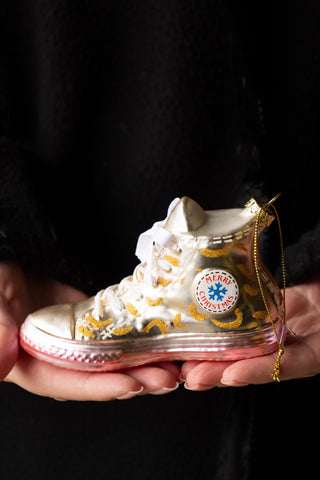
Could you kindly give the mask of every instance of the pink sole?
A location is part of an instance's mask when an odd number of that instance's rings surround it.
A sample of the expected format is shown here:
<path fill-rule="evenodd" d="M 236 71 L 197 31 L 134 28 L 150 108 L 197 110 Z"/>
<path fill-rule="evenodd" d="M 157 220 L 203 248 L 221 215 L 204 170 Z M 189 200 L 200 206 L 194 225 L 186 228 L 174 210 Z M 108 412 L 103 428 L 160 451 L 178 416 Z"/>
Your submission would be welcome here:
<path fill-rule="evenodd" d="M 189 360 L 212 361 L 233 361 L 241 359 L 255 357 L 269 354 L 277 350 L 278 346 L 275 340 L 271 342 L 246 348 L 235 349 L 208 351 L 208 347 L 202 347 L 194 345 L 193 349 L 189 348 L 173 349 L 175 350 L 155 348 L 151 351 L 145 352 L 128 353 L 122 352 L 118 349 L 113 352 L 104 351 L 101 345 L 94 352 L 91 348 L 78 350 L 70 348 L 58 348 L 54 346 L 35 344 L 21 332 L 20 337 L 20 343 L 26 352 L 38 359 L 55 365 L 60 367 L 78 370 L 93 371 L 112 371 L 136 366 L 165 361 L 185 361 Z"/>

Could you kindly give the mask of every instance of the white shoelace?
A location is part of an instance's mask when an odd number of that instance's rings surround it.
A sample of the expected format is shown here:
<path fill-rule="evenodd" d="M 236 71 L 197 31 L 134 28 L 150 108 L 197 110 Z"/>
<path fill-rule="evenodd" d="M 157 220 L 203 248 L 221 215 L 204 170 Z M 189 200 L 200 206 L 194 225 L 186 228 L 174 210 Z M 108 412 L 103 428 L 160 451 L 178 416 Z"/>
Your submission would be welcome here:
<path fill-rule="evenodd" d="M 157 278 L 162 275 L 171 271 L 172 267 L 165 259 L 161 258 L 166 250 L 164 250 L 160 245 L 155 245 L 154 248 L 161 251 L 159 257 L 153 255 L 151 267 L 148 263 L 139 264 L 131 277 L 124 277 L 118 285 L 114 285 L 98 292 L 94 299 L 94 308 L 92 312 L 92 316 L 97 319 L 103 316 L 104 309 L 108 306 L 113 310 L 121 312 L 125 310 L 125 306 L 120 297 L 125 293 L 129 293 L 129 295 L 136 300 L 140 300 L 142 298 L 142 294 L 135 284 L 133 279 L 137 279 L 138 274 L 145 281 L 146 272 L 152 272 L 152 284 L 155 288 L 157 285 Z M 174 245 L 170 245 L 170 250 L 176 253 L 180 253 L 180 250 Z"/>
<path fill-rule="evenodd" d="M 92 312 L 93 317 L 97 319 L 103 316 L 103 311 L 108 304 L 112 310 L 121 311 L 125 311 L 125 306 L 119 297 L 125 292 L 128 292 L 137 300 L 142 297 L 140 290 L 133 284 L 133 278 L 137 278 L 137 274 L 143 275 L 143 282 L 151 286 L 156 286 L 159 271 L 170 272 L 171 266 L 163 257 L 165 250 L 169 248 L 178 253 L 180 250 L 175 244 L 173 240 L 173 235 L 163 227 L 168 217 L 175 206 L 178 202 L 180 198 L 175 198 L 171 203 L 168 209 L 167 217 L 162 221 L 156 222 L 151 229 L 149 229 L 140 235 L 137 243 L 136 254 L 141 262 L 136 268 L 132 277 L 126 277 L 117 285 L 111 286 L 97 293 L 94 300 L 94 308 Z"/>

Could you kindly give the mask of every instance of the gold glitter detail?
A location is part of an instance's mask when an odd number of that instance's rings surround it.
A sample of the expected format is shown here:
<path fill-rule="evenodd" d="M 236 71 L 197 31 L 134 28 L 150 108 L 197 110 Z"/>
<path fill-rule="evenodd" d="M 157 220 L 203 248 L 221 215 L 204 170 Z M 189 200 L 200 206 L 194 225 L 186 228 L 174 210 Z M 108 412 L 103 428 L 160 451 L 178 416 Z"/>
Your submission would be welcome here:
<path fill-rule="evenodd" d="M 155 326 L 159 328 L 163 336 L 167 336 L 164 332 L 165 330 L 168 326 L 163 320 L 159 319 L 154 319 L 145 326 L 144 329 L 146 333 L 149 333 L 151 329 Z"/>
<path fill-rule="evenodd" d="M 180 283 L 182 286 L 184 282 L 186 277 L 183 277 L 180 282 Z"/>
<path fill-rule="evenodd" d="M 78 329 L 79 333 L 84 336 L 92 338 L 94 338 L 94 333 L 89 329 L 83 326 L 79 326 Z"/>
<path fill-rule="evenodd" d="M 141 316 L 138 312 L 138 311 L 135 306 L 130 303 L 126 303 L 125 307 L 128 312 L 132 315 L 136 317 L 140 317 Z"/>
<path fill-rule="evenodd" d="M 145 300 L 148 305 L 152 307 L 155 307 L 161 305 L 163 301 L 163 299 L 164 298 L 160 297 L 156 299 L 151 299 L 150 297 L 146 297 Z"/>
<path fill-rule="evenodd" d="M 134 327 L 129 327 L 125 328 L 119 328 L 113 329 L 113 335 L 118 336 L 126 335 L 132 331 Z"/>
<path fill-rule="evenodd" d="M 231 322 L 222 322 L 215 319 L 210 319 L 212 323 L 213 323 L 219 327 L 228 329 L 232 329 L 237 328 L 240 326 L 241 326 L 243 319 L 243 315 L 239 308 L 238 307 L 235 311 L 236 318 L 237 319 Z"/>
<path fill-rule="evenodd" d="M 105 327 L 109 325 L 113 322 L 113 318 L 110 318 L 104 321 L 100 321 L 96 320 L 93 316 L 89 315 L 88 315 L 85 320 L 86 320 L 87 324 L 93 328 L 101 328 Z"/>
<path fill-rule="evenodd" d="M 196 271 L 200 273 L 203 271 L 202 268 L 199 268 L 194 271 Z"/>
<path fill-rule="evenodd" d="M 203 256 L 210 258 L 218 258 L 227 254 L 229 250 L 230 246 L 215 250 L 213 249 L 201 249 L 200 252 Z"/>
<path fill-rule="evenodd" d="M 160 276 L 159 278 L 158 276 L 157 283 L 163 287 L 167 287 L 171 282 L 172 284 L 172 280 L 170 279 L 166 279 Z"/>
<path fill-rule="evenodd" d="M 248 278 L 251 278 L 252 276 L 247 267 L 245 266 L 247 265 L 241 264 L 237 264 L 236 266 L 240 272 Z"/>
<path fill-rule="evenodd" d="M 206 315 L 200 314 L 197 311 L 195 305 L 191 303 L 189 306 L 189 309 L 191 314 L 196 321 L 203 321 L 206 317 Z"/>
<path fill-rule="evenodd" d="M 180 260 L 175 257 L 168 255 L 164 255 L 164 257 L 163 258 L 170 264 L 175 267 L 178 267 L 180 263 Z"/>
<path fill-rule="evenodd" d="M 276 217 L 278 225 L 281 254 L 282 277 L 283 283 L 283 323 L 286 324 L 286 305 L 285 300 L 286 278 L 284 254 L 283 239 L 280 219 L 277 211 L 273 204 L 280 194 L 278 194 L 271 200 L 267 204 L 259 205 L 259 209 L 257 215 L 257 219 L 255 225 L 254 235 L 253 254 L 255 270 L 259 286 L 261 296 L 266 310 L 270 319 L 277 342 L 278 346 L 278 354 L 271 377 L 275 381 L 280 382 L 280 361 L 284 351 L 284 349 L 279 338 L 271 313 L 266 300 L 261 280 L 258 262 L 258 232 L 260 221 L 264 219 L 264 215 L 268 213 L 268 207 L 272 207 Z"/>
<path fill-rule="evenodd" d="M 279 349 L 277 358 L 274 366 L 274 370 L 272 375 L 271 378 L 275 381 L 280 382 L 280 376 L 279 378 L 280 372 L 280 364 L 281 358 L 284 353 L 284 350 L 282 346 L 280 346 Z"/>
<path fill-rule="evenodd" d="M 179 328 L 183 328 L 187 325 L 182 324 L 181 321 L 181 313 L 177 313 L 174 318 L 173 321 L 174 326 Z"/>
<path fill-rule="evenodd" d="M 243 287 L 244 292 L 251 296 L 256 296 L 259 292 L 259 290 L 253 287 L 248 284 L 244 284 Z"/>
<path fill-rule="evenodd" d="M 262 320 L 265 319 L 267 315 L 267 311 L 257 311 L 252 314 L 252 317 L 258 320 Z"/>

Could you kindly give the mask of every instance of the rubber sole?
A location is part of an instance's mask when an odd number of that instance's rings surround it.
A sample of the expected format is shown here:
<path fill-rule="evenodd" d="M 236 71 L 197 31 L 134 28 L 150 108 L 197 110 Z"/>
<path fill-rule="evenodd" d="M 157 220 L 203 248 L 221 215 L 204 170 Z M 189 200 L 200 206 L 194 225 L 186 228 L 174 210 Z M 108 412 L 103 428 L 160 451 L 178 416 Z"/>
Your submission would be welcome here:
<path fill-rule="evenodd" d="M 96 342 L 68 340 L 47 334 L 34 326 L 28 317 L 20 329 L 20 344 L 26 352 L 40 360 L 65 368 L 89 371 L 112 371 L 155 362 L 166 361 L 207 360 L 212 361 L 231 361 L 270 354 L 279 348 L 271 325 L 266 325 L 261 328 L 238 333 L 204 334 L 172 334 L 165 337 L 161 335 L 149 337 L 138 337 L 131 339 L 108 340 Z M 277 333 L 280 337 L 281 322 L 276 322 Z"/>

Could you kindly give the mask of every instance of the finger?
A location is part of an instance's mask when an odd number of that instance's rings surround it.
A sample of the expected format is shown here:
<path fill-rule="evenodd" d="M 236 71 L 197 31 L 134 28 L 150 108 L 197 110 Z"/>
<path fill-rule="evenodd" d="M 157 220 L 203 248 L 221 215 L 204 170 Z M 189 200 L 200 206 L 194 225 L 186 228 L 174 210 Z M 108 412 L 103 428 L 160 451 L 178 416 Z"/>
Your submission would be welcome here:
<path fill-rule="evenodd" d="M 179 376 L 179 369 L 170 367 L 168 364 L 160 364 L 155 366 L 151 365 L 131 368 L 125 372 L 139 382 L 144 388 L 142 394 L 146 394 L 148 393 L 156 395 L 160 395 L 169 393 L 178 388 L 179 384 L 178 380 Z"/>
<path fill-rule="evenodd" d="M 32 393 L 39 395 L 63 400 L 88 401 L 106 401 L 116 399 L 121 399 L 132 398 L 142 391 L 142 386 L 140 382 L 133 377 L 122 373 L 101 373 L 83 372 L 60 368 L 48 363 L 42 362 L 29 356 L 25 352 L 20 351 L 19 360 L 6 379 L 8 381 L 13 382 Z"/>
<path fill-rule="evenodd" d="M 0 295 L 0 380 L 1 382 L 13 367 L 17 360 L 19 347 L 18 346 L 18 331 L 14 319 L 11 314 L 8 307 L 6 300 Z"/>
<path fill-rule="evenodd" d="M 50 303 L 54 304 L 80 302 L 88 299 L 88 296 L 83 292 L 75 288 L 70 285 L 63 284 L 54 280 L 51 280 L 52 284 L 49 292 L 51 296 Z"/>
<path fill-rule="evenodd" d="M 185 388 L 191 390 L 198 391 L 207 390 L 217 386 L 221 387 L 222 385 L 220 381 L 222 376 L 225 369 L 231 365 L 231 362 L 215 361 L 209 361 L 197 362 L 191 361 L 185 363 L 182 368 L 182 373 L 185 379 Z"/>
<path fill-rule="evenodd" d="M 191 371 L 192 370 L 200 364 L 203 362 L 201 361 L 192 360 L 190 361 L 185 361 L 182 366 L 181 369 L 180 380 L 185 382 L 188 376 Z"/>
<path fill-rule="evenodd" d="M 170 362 L 158 362 L 155 364 L 152 365 L 161 368 L 162 368 L 173 374 L 177 382 L 178 380 L 179 382 L 181 371 L 180 367 L 174 363 Z"/>
<path fill-rule="evenodd" d="M 298 338 L 293 342 L 285 346 L 285 354 L 281 357 L 280 368 L 280 380 L 286 380 L 307 377 L 317 374 L 320 370 L 320 362 L 317 335 L 309 335 L 307 342 L 305 338 Z M 223 384 L 231 386 L 239 386 L 249 384 L 262 384 L 272 382 L 272 375 L 278 354 L 277 352 L 261 357 L 239 361 L 234 363 L 224 371 L 221 381 Z"/>
<path fill-rule="evenodd" d="M 262 384 L 271 382 L 274 365 L 276 361 L 277 355 L 272 354 L 264 357 L 260 357 L 253 359 L 240 360 L 224 370 L 221 380 L 221 383 L 227 386 L 245 386 L 249 384 Z"/>

